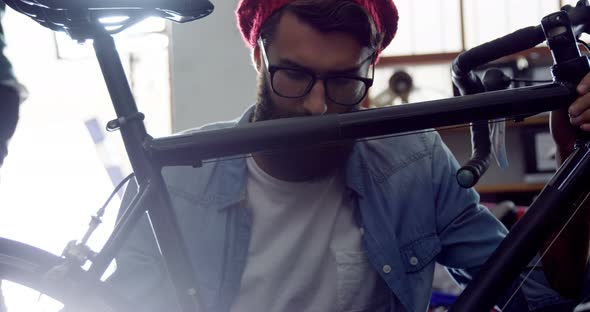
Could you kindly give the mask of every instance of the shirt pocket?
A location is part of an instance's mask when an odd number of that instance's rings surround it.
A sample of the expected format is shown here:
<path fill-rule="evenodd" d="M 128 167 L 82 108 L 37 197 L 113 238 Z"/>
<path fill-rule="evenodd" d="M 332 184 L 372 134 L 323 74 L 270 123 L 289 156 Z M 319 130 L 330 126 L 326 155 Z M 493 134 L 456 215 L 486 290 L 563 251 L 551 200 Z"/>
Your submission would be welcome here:
<path fill-rule="evenodd" d="M 335 311 L 342 312 L 354 312 L 375 311 L 379 310 L 389 302 L 388 289 L 381 280 L 379 276 L 370 263 L 365 252 L 357 251 L 336 251 L 334 254 L 337 269 L 336 286 L 336 307 Z"/>
<path fill-rule="evenodd" d="M 402 260 L 407 273 L 413 273 L 421 270 L 431 263 L 441 250 L 439 237 L 434 234 L 430 235 L 426 236 L 409 243 L 400 248 Z"/>

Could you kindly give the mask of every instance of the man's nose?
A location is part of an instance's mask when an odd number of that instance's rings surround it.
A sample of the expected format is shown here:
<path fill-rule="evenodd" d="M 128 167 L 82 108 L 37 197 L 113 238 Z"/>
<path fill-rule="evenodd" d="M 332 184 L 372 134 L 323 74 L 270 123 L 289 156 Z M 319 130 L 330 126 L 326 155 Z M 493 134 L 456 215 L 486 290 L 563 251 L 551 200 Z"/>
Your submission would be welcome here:
<path fill-rule="evenodd" d="M 323 80 L 318 79 L 313 85 L 311 90 L 304 100 L 303 106 L 306 112 L 311 115 L 319 115 L 323 114 L 327 112 L 327 108 L 325 88 Z"/>

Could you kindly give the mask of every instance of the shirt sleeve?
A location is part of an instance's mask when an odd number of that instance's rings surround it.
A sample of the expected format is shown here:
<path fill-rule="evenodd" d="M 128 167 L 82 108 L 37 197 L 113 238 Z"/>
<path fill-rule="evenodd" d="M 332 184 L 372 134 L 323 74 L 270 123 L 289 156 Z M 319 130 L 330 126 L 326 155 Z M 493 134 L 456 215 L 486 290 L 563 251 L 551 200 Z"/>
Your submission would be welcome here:
<path fill-rule="evenodd" d="M 461 188 L 456 181 L 455 175 L 460 166 L 450 151 L 437 134 L 433 149 L 433 182 L 436 196 L 437 230 L 442 245 L 441 252 L 437 257 L 437 261 L 447 267 L 448 271 L 461 286 L 465 286 L 471 281 L 507 234 L 507 230 L 500 221 L 491 214 L 487 208 L 479 204 L 479 196 L 475 190 Z M 557 292 L 551 289 L 539 264 L 535 269 L 531 266 L 527 267 L 520 276 L 499 300 L 498 307 L 506 306 L 504 312 L 519 311 L 567 311 L 573 309 L 575 302 L 561 297 Z M 533 270 L 523 284 L 524 277 Z M 530 264 L 537 263 L 535 258 Z"/>
<path fill-rule="evenodd" d="M 432 164 L 433 184 L 435 199 L 437 232 L 442 246 L 441 252 L 437 257 L 438 262 L 456 271 L 463 270 L 462 274 L 470 280 L 473 272 L 473 268 L 478 268 L 485 262 L 507 233 L 507 229 L 491 214 L 487 208 L 479 204 L 479 196 L 472 188 L 466 189 L 459 186 L 456 180 L 455 175 L 460 166 L 448 148 L 437 134 L 432 151 L 433 159 Z"/>

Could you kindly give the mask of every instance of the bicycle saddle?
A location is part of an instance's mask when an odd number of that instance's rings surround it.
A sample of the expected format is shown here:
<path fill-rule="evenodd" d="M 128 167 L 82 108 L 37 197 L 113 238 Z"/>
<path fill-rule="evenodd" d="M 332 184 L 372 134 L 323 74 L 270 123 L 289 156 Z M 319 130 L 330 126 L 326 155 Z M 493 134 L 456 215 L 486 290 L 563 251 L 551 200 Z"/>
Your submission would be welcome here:
<path fill-rule="evenodd" d="M 13 9 L 30 17 L 42 25 L 56 31 L 65 31 L 75 39 L 88 39 L 91 32 L 91 28 L 99 23 L 108 26 L 108 33 L 116 33 L 149 16 L 161 17 L 179 23 L 191 21 L 207 16 L 213 11 L 214 7 L 210 1 L 206 0 L 1 0 Z M 125 17 L 115 22 L 105 22 L 101 20 L 108 17 Z"/>

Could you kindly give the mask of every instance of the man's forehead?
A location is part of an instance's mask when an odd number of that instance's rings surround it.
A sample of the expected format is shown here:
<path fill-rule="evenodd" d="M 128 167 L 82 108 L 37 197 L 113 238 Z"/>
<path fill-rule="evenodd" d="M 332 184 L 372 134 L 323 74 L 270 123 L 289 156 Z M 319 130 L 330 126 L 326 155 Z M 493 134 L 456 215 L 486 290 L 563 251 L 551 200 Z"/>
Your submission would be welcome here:
<path fill-rule="evenodd" d="M 347 70 L 352 68 L 361 66 L 366 59 L 371 56 L 372 52 L 370 48 L 364 47 L 357 41 L 353 35 L 342 32 L 321 32 L 299 19 L 292 12 L 287 12 L 281 17 L 269 48 L 269 54 L 274 55 L 276 61 L 283 60 L 287 60 L 306 67 L 319 71 L 330 71 Z"/>

